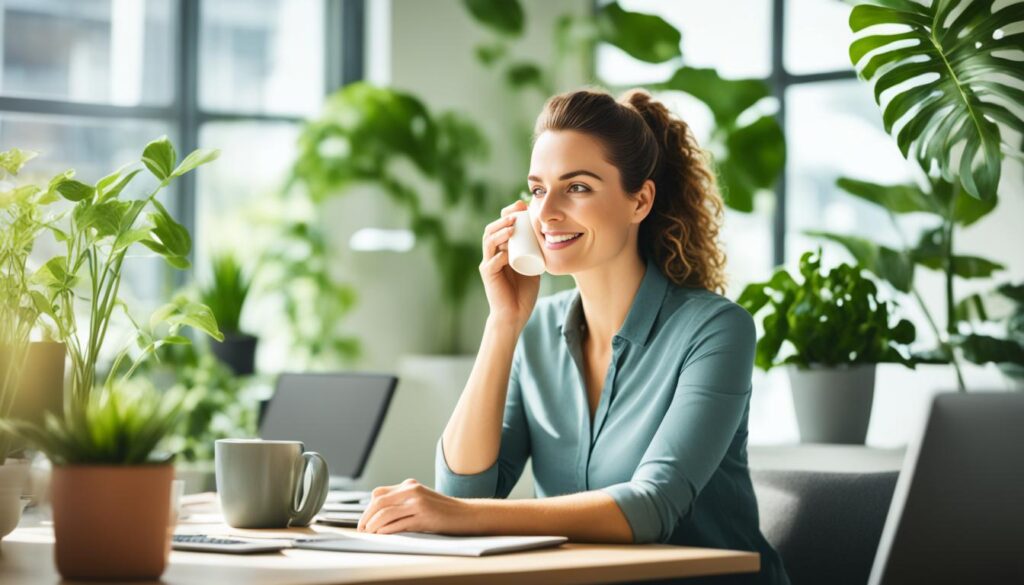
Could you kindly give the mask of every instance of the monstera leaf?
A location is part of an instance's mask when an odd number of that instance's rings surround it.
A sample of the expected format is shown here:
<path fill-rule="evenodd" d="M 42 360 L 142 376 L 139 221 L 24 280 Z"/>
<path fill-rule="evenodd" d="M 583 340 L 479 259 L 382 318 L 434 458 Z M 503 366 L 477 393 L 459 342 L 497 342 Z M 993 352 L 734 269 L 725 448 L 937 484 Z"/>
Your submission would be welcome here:
<path fill-rule="evenodd" d="M 752 79 L 729 80 L 721 78 L 714 69 L 682 67 L 667 82 L 651 85 L 652 89 L 685 92 L 703 102 L 711 111 L 716 122 L 708 148 L 716 154 L 715 164 L 725 204 L 735 210 L 749 212 L 753 210 L 754 195 L 759 190 L 772 188 L 784 166 L 786 151 L 783 133 L 776 119 L 770 115 L 740 117 L 762 99 L 770 95 L 770 89 L 763 81 Z"/>
<path fill-rule="evenodd" d="M 850 59 L 865 80 L 873 81 L 875 101 L 881 106 L 883 92 L 891 95 L 882 107 L 885 129 L 894 134 L 903 156 L 915 158 L 926 171 L 936 163 L 945 181 L 958 182 L 973 196 L 984 200 L 995 196 L 999 181 L 1002 149 L 1019 158 L 1021 147 L 1008 144 L 996 122 L 1024 133 L 1024 121 L 1006 106 L 1024 102 L 1024 64 L 1014 52 L 1024 47 L 1024 3 L 1017 2 L 997 7 L 995 0 L 932 0 L 928 6 L 911 0 L 871 0 L 852 9 L 849 22 L 855 34 L 879 25 L 883 28 L 871 30 L 850 44 Z M 962 147 L 959 158 L 951 155 Z"/>

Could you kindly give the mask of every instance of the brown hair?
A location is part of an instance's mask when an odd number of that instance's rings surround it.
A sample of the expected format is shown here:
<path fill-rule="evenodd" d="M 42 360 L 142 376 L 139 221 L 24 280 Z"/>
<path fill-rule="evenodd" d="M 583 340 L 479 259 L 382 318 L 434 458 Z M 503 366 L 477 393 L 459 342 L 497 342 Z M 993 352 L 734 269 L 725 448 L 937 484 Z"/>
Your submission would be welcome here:
<path fill-rule="evenodd" d="M 663 104 L 653 99 L 646 91 L 636 89 L 625 92 L 618 101 L 603 91 L 582 90 L 556 95 L 548 100 L 535 125 L 534 139 L 547 130 L 574 130 L 593 136 L 603 143 L 608 161 L 620 170 L 622 188 L 629 194 L 638 192 L 647 178 L 655 182 L 655 197 L 652 210 L 640 225 L 638 237 L 639 252 L 643 260 L 652 257 L 665 275 L 678 286 L 697 287 L 720 293 L 725 291 L 725 255 L 718 242 L 723 206 L 708 155 L 700 148 L 686 123 L 671 114 Z"/>

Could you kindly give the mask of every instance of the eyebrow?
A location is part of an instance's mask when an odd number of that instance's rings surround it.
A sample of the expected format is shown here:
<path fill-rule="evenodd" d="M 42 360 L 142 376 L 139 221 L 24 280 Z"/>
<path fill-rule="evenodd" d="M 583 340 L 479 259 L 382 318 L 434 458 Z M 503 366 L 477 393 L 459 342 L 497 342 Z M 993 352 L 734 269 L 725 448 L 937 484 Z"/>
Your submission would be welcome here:
<path fill-rule="evenodd" d="M 598 175 L 590 171 L 581 169 L 569 172 L 559 177 L 559 181 L 563 181 L 582 175 L 593 177 L 593 178 L 603 182 L 603 179 Z M 542 182 L 541 179 L 533 175 L 527 177 L 528 181 L 538 182 Z"/>

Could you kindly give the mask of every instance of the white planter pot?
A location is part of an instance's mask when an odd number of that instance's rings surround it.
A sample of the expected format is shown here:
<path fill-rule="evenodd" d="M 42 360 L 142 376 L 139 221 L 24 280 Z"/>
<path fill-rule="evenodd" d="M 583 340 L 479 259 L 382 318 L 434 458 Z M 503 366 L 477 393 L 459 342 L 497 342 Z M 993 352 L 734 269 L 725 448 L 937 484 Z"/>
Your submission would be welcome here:
<path fill-rule="evenodd" d="M 4 465 L 0 467 L 0 540 L 16 528 L 21 518 L 22 512 L 28 500 L 23 496 L 28 480 L 30 463 L 26 460 L 18 460 L 8 459 Z"/>
<path fill-rule="evenodd" d="M 849 367 L 825 367 L 813 366 L 808 369 L 801 369 L 794 366 L 787 366 L 801 440 L 805 443 L 829 443 L 864 444 L 870 420 L 874 394 L 876 364 L 862 364 Z"/>

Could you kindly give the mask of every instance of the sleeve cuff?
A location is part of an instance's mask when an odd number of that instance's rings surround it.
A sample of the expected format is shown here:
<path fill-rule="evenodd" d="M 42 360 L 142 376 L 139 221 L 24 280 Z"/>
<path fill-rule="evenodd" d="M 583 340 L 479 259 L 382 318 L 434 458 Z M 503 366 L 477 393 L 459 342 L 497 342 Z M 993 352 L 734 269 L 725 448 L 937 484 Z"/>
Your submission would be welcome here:
<path fill-rule="evenodd" d="M 630 526 L 633 534 L 633 543 L 638 544 L 662 542 L 660 528 L 662 524 L 657 510 L 651 499 L 651 495 L 632 482 L 613 484 L 600 490 L 610 495 L 619 507 Z"/>
<path fill-rule="evenodd" d="M 479 473 L 466 475 L 454 473 L 448 465 L 443 450 L 443 440 L 439 439 L 437 443 L 435 461 L 435 489 L 442 494 L 453 497 L 470 498 L 494 498 L 499 474 L 497 461 L 487 469 Z"/>

